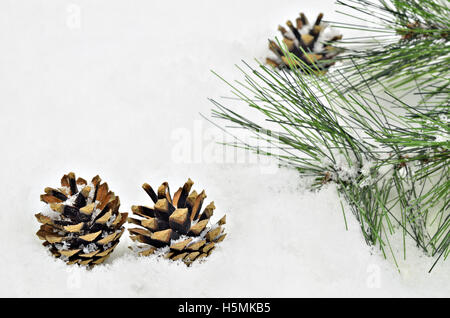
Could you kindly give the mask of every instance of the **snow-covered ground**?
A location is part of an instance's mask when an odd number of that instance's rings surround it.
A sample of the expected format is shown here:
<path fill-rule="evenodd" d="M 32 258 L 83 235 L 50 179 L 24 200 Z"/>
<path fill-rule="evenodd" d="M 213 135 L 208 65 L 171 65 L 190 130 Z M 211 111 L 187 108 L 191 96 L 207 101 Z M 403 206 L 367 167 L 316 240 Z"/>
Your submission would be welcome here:
<path fill-rule="evenodd" d="M 229 90 L 208 70 L 213 69 L 228 79 L 240 78 L 234 66 L 242 60 L 263 59 L 267 52 L 267 38 L 275 35 L 277 25 L 295 17 L 302 10 L 311 18 L 322 11 L 327 19 L 342 19 L 334 10 L 333 1 L 264 0 L 118 1 L 107 0 L 49 1 L 39 0 L 27 1 L 5 0 L 0 3 L 0 138 L 2 149 L 0 160 L 0 196 L 2 204 L 0 215 L 0 296 L 136 296 L 159 297 L 191 296 L 204 297 L 388 296 L 450 296 L 450 266 L 442 261 L 430 275 L 428 270 L 434 260 L 423 255 L 410 243 L 406 261 L 400 260 L 400 274 L 391 261 L 383 259 L 379 252 L 366 246 L 355 220 L 347 208 L 348 232 L 345 227 L 337 193 L 332 186 L 316 194 L 307 191 L 295 172 L 274 167 L 268 162 L 255 162 L 254 157 L 237 156 L 214 143 L 222 134 L 198 114 L 209 115 L 212 105 L 206 98 L 229 95 Z M 209 200 L 215 200 L 218 215 L 227 213 L 227 238 L 205 263 L 190 267 L 153 258 L 138 258 L 126 247 L 131 243 L 126 234 L 107 263 L 88 271 L 51 258 L 35 235 L 39 225 L 33 216 L 42 206 L 38 198 L 46 186 L 57 186 L 61 176 L 71 171 L 87 179 L 99 174 L 121 198 L 122 211 L 129 211 L 131 204 L 150 204 L 149 199 L 140 187 L 146 181 L 156 186 L 167 180 L 174 189 L 191 177 L 195 182 L 194 189 L 205 189 Z"/>

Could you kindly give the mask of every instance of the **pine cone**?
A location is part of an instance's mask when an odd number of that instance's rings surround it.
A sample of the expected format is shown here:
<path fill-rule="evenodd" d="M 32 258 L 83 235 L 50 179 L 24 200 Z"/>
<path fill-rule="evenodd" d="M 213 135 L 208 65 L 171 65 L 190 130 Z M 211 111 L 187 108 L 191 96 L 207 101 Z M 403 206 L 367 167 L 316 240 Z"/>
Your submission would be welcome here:
<path fill-rule="evenodd" d="M 55 257 L 65 260 L 68 264 L 95 265 L 104 262 L 117 245 L 124 230 L 123 225 L 127 219 L 128 213 L 119 213 L 120 202 L 119 197 L 109 190 L 107 183 L 102 183 L 99 176 L 94 177 L 90 183 L 81 178 L 75 179 L 75 174 L 71 172 L 61 178 L 61 187 L 56 189 L 52 188 L 45 188 L 45 194 L 41 195 L 41 200 L 49 205 L 44 211 L 35 215 L 37 219 L 42 225 L 36 234 L 40 239 L 46 241 L 42 244 L 48 248 Z"/>
<path fill-rule="evenodd" d="M 403 28 L 399 28 L 396 32 L 401 35 L 401 41 L 420 40 L 424 40 L 430 38 L 431 36 L 435 37 L 437 32 L 439 32 L 441 38 L 446 41 L 449 41 L 449 33 L 445 31 L 446 27 L 432 24 L 425 25 L 419 21 L 414 21 L 416 22 L 411 22 L 406 24 Z M 434 32 L 422 32 L 425 30 Z"/>
<path fill-rule="evenodd" d="M 327 25 L 321 22 L 323 15 L 322 13 L 319 14 L 313 26 L 311 26 L 303 13 L 300 13 L 300 17 L 296 18 L 296 26 L 288 19 L 287 24 L 289 31 L 280 25 L 278 29 L 282 34 L 284 42 L 289 51 L 314 70 L 318 69 L 320 73 L 325 73 L 334 63 L 333 59 L 343 50 L 333 46 L 331 43 L 342 39 L 342 35 L 331 35 L 323 33 Z M 290 68 L 289 64 L 294 63 L 293 67 L 299 67 L 300 63 L 286 57 L 278 44 L 274 41 L 269 41 L 269 48 L 276 56 L 276 58 L 267 58 L 266 63 L 274 67 L 283 68 Z"/>
<path fill-rule="evenodd" d="M 210 255 L 216 244 L 224 239 L 226 235 L 222 226 L 226 223 L 226 216 L 223 216 L 214 226 L 207 226 L 215 208 L 213 201 L 200 213 L 202 205 L 206 195 L 203 190 L 199 195 L 195 190 L 190 192 L 193 183 L 189 178 L 186 183 L 176 191 L 172 199 L 167 181 L 158 188 L 157 194 L 147 182 L 142 186 L 154 203 L 154 207 L 138 206 L 132 206 L 133 213 L 141 218 L 129 218 L 128 222 L 138 225 L 144 228 L 130 228 L 131 240 L 146 244 L 140 248 L 139 254 L 144 256 L 156 253 L 172 260 L 183 260 L 186 265 L 190 265 L 193 261 L 202 259 Z"/>

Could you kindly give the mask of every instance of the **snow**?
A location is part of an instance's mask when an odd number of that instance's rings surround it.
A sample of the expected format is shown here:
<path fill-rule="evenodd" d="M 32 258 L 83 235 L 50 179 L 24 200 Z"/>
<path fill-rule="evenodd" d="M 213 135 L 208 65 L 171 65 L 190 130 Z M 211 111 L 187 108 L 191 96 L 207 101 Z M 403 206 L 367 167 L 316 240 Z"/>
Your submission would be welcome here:
<path fill-rule="evenodd" d="M 208 116 L 212 105 L 206 97 L 230 96 L 228 88 L 208 70 L 213 69 L 228 79 L 242 79 L 234 65 L 243 59 L 250 62 L 255 57 L 263 61 L 267 54 L 267 39 L 278 35 L 277 26 L 303 10 L 311 21 L 320 11 L 325 13 L 325 20 L 342 19 L 331 0 L 316 2 L 305 7 L 296 0 L 249 0 L 137 1 L 129 2 L 113 0 L 81 1 L 9 1 L 0 3 L 0 36 L 4 49 L 0 55 L 0 139 L 3 149 L 0 159 L 0 196 L 3 208 L 0 214 L 0 261 L 2 265 L 0 296 L 23 297 L 33 296 L 84 297 L 117 296 L 176 297 L 208 297 L 391 296 L 450 296 L 450 267 L 442 261 L 430 274 L 426 273 L 435 260 L 424 255 L 408 240 L 407 260 L 399 259 L 400 272 L 376 250 L 365 244 L 358 225 L 349 208 L 343 205 L 350 230 L 346 230 L 336 189 L 331 185 L 319 192 L 308 192 L 295 172 L 278 168 L 267 160 L 256 160 L 254 156 L 217 145 L 212 140 L 225 138 L 222 132 L 199 116 L 199 112 Z M 35 235 L 39 226 L 33 215 L 43 209 L 38 197 L 46 186 L 57 187 L 62 175 L 71 171 L 88 180 L 98 173 L 121 199 L 121 211 L 129 211 L 132 204 L 150 204 L 150 200 L 140 186 L 146 181 L 155 187 L 167 180 L 174 190 L 190 177 L 197 191 L 205 189 L 208 196 L 205 203 L 215 200 L 215 223 L 223 214 L 227 214 L 226 238 L 205 262 L 190 267 L 155 257 L 139 257 L 128 248 L 131 241 L 126 233 L 107 262 L 90 270 L 66 264 L 51 257 Z M 393 249 L 401 252 L 402 246 L 399 239 Z"/>
<path fill-rule="evenodd" d="M 79 247 L 82 249 L 83 253 L 87 254 L 92 252 L 96 250 L 97 250 L 97 245 L 95 243 L 91 243 L 86 246 L 82 245 Z"/>
<path fill-rule="evenodd" d="M 109 228 L 114 221 L 115 221 L 116 217 L 115 215 L 111 215 L 111 216 L 107 222 L 106 223 L 106 224 Z"/>
<path fill-rule="evenodd" d="M 61 213 L 57 212 L 55 212 L 52 208 L 51 210 L 50 204 L 45 204 L 39 212 L 43 215 L 48 217 L 53 220 L 60 220 L 61 218 Z"/>

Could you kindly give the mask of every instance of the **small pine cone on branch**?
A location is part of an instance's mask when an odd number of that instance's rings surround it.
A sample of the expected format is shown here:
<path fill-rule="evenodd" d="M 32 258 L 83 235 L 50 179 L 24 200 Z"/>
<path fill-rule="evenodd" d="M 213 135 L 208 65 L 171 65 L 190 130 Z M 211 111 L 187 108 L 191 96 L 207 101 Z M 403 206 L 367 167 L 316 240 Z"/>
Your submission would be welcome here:
<path fill-rule="evenodd" d="M 342 39 L 342 35 L 331 32 L 326 34 L 325 30 L 328 24 L 322 23 L 323 13 L 319 14 L 314 24 L 310 25 L 305 15 L 301 12 L 300 15 L 296 20 L 296 26 L 289 19 L 287 22 L 288 30 L 280 25 L 278 29 L 281 33 L 283 37 L 282 41 L 286 46 L 289 52 L 293 54 L 314 71 L 321 73 L 325 73 L 335 63 L 333 59 L 343 50 L 333 46 L 332 43 Z M 272 58 L 268 57 L 265 63 L 277 68 L 288 68 L 293 67 L 302 70 L 301 63 L 286 56 L 280 46 L 275 41 L 269 40 L 269 49 L 276 55 Z"/>
<path fill-rule="evenodd" d="M 402 28 L 397 28 L 397 34 L 401 35 L 401 41 L 419 40 L 423 40 L 428 39 L 431 37 L 435 38 L 437 34 L 445 41 L 449 41 L 450 34 L 444 26 L 435 25 L 431 24 L 426 25 L 418 21 L 408 23 Z"/>
<path fill-rule="evenodd" d="M 41 201 L 47 203 L 46 209 L 42 212 L 35 215 L 38 221 L 42 224 L 36 234 L 40 239 L 46 241 L 42 244 L 47 247 L 54 256 L 63 260 L 68 264 L 77 264 L 91 266 L 102 263 L 107 259 L 119 242 L 120 238 L 124 231 L 123 225 L 127 219 L 128 213 L 119 213 L 120 202 L 119 197 L 109 190 L 107 183 L 102 183 L 99 176 L 94 177 L 90 183 L 81 178 L 76 179 L 72 172 L 62 177 L 60 188 L 45 188 L 45 194 L 41 195 Z"/>
<path fill-rule="evenodd" d="M 166 258 L 176 261 L 181 260 L 188 266 L 193 262 L 209 256 L 214 249 L 216 244 L 222 241 L 226 235 L 222 226 L 226 223 L 226 215 L 213 225 L 209 225 L 215 207 L 213 202 L 209 203 L 201 213 L 202 204 L 206 196 L 204 190 L 200 193 L 191 190 L 193 183 L 189 178 L 186 183 L 175 192 L 172 199 L 168 183 L 163 183 L 155 193 L 151 186 L 146 183 L 142 186 L 154 203 L 154 207 L 140 206 L 132 206 L 132 213 L 139 218 L 129 218 L 127 222 L 141 226 L 137 228 L 130 228 L 131 239 L 136 242 L 145 244 L 139 247 L 139 255 L 146 256 L 152 254 L 162 255 Z"/>

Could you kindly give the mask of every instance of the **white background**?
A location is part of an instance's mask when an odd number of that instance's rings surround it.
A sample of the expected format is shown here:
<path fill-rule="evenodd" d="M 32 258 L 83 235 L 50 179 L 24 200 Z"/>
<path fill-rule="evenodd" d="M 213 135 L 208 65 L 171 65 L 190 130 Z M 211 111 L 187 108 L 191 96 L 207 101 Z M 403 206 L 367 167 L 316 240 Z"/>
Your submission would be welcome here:
<path fill-rule="evenodd" d="M 213 159 L 211 149 L 223 150 L 212 142 L 211 134 L 220 132 L 198 114 L 209 116 L 212 104 L 206 99 L 229 95 L 229 89 L 209 71 L 213 69 L 228 79 L 241 79 L 234 67 L 242 59 L 251 62 L 256 58 L 263 60 L 267 52 L 267 39 L 274 36 L 278 25 L 304 11 L 312 21 L 320 11 L 330 20 L 342 19 L 332 1 L 266 0 L 116 1 L 5 1 L 0 2 L 0 138 L 2 149 L 0 159 L 0 230 L 0 296 L 227 296 L 231 297 L 366 296 L 450 296 L 449 266 L 443 262 L 430 274 L 426 273 L 434 260 L 423 255 L 409 241 L 406 261 L 399 252 L 400 274 L 390 260 L 383 259 L 379 251 L 366 246 L 354 217 L 346 210 L 350 229 L 346 232 L 338 197 L 333 186 L 316 193 L 307 192 L 295 172 L 286 170 L 273 171 L 255 163 Z M 154 258 L 137 258 L 127 247 L 130 242 L 126 235 L 107 263 L 92 270 L 68 266 L 49 256 L 35 235 L 39 225 L 33 216 L 42 206 L 38 198 L 46 186 L 57 186 L 61 176 L 70 170 L 87 179 L 99 174 L 121 198 L 123 212 L 133 204 L 151 204 L 140 185 L 145 182 L 156 186 L 167 180 L 174 190 L 190 177 L 196 182 L 193 188 L 206 190 L 209 200 L 215 200 L 217 217 L 227 212 L 229 236 L 205 264 L 196 264 L 190 268 Z M 191 154 L 179 157 L 180 138 Z M 400 242 L 394 249 L 401 250 Z"/>

